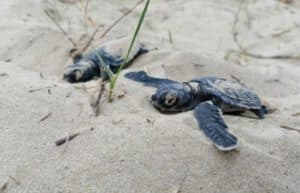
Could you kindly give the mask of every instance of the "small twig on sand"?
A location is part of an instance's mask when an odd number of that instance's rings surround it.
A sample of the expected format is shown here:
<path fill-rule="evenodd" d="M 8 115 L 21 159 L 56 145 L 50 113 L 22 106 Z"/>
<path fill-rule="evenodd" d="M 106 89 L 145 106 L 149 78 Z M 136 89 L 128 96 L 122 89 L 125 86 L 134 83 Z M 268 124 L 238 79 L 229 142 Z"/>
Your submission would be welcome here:
<path fill-rule="evenodd" d="M 66 145 L 64 147 L 63 152 L 62 150 L 61 156 L 63 156 L 67 149 L 70 138 L 70 134 L 68 133 L 67 133 L 65 143 Z M 79 135 L 79 133 L 75 136 L 74 137 L 74 138 Z"/>
<path fill-rule="evenodd" d="M 233 53 L 235 52 L 241 55 L 242 55 L 258 59 L 270 59 L 287 60 L 296 60 L 300 59 L 300 54 L 299 56 L 289 55 L 278 54 L 278 55 L 265 56 L 260 54 L 251 53 L 247 51 L 244 48 L 242 52 L 232 50 L 231 52 Z"/>
<path fill-rule="evenodd" d="M 105 37 L 120 21 L 128 15 L 142 3 L 143 3 L 144 0 L 139 0 L 132 8 L 125 12 L 124 12 L 122 16 L 120 17 L 109 26 L 97 39 L 101 39 Z M 101 25 L 99 26 L 98 26 L 90 37 L 88 41 L 87 42 L 84 47 L 78 50 L 77 50 L 75 54 L 82 53 L 86 51 L 92 43 L 95 38 L 95 37 L 97 34 Z"/>
<path fill-rule="evenodd" d="M 41 79 L 44 79 L 43 73 L 41 71 L 39 74 Z"/>
<path fill-rule="evenodd" d="M 293 3 L 294 0 L 280 0 L 282 3 L 289 4 Z"/>
<path fill-rule="evenodd" d="M 55 141 L 56 146 L 59 146 L 65 144 L 67 142 L 72 140 L 79 135 L 79 132 L 77 132 L 75 133 L 70 135 L 69 133 L 67 136 L 57 140 L 58 141 Z"/>
<path fill-rule="evenodd" d="M 206 65 L 195 63 L 191 63 L 196 67 L 204 67 Z"/>
<path fill-rule="evenodd" d="M 20 185 L 21 184 L 20 181 L 18 181 L 15 177 L 11 176 L 8 177 L 17 185 Z"/>
<path fill-rule="evenodd" d="M 232 28 L 232 34 L 234 42 L 238 48 L 238 50 L 228 50 L 228 51 L 224 58 L 227 59 L 232 53 L 236 53 L 237 54 L 241 57 L 242 56 L 246 56 L 258 59 L 269 59 L 288 60 L 296 60 L 300 59 L 300 55 L 296 55 L 280 54 L 273 55 L 269 56 L 264 56 L 266 55 L 252 53 L 248 51 L 247 50 L 247 49 L 243 47 L 241 43 L 239 42 L 238 38 L 239 32 L 238 34 L 237 26 L 239 19 L 240 14 L 242 9 L 245 2 L 245 0 L 240 0 L 240 3 L 237 11 L 234 17 L 234 20 Z M 290 31 L 291 30 L 287 31 L 283 31 L 282 33 L 286 33 Z M 250 22 L 249 20 L 248 23 Z M 281 35 L 283 34 L 278 34 Z"/>
<path fill-rule="evenodd" d="M 100 89 L 96 100 L 95 103 L 92 104 L 93 109 L 94 107 L 95 116 L 98 116 L 100 112 L 100 102 L 104 92 L 105 92 L 105 80 L 104 82 L 101 78 L 100 87 Z"/>
<path fill-rule="evenodd" d="M 152 126 L 153 126 L 154 122 L 155 121 L 148 118 L 146 118 L 147 123 Z"/>
<path fill-rule="evenodd" d="M 89 0 L 86 0 L 86 2 L 84 12 L 84 20 L 86 21 L 87 19 L 87 15 L 88 7 Z M 86 26 L 86 22 L 85 23 Z"/>
<path fill-rule="evenodd" d="M 285 34 L 290 32 L 291 30 L 292 29 L 288 29 L 275 33 L 272 34 L 272 37 L 277 38 L 275 37 L 279 37 Z"/>
<path fill-rule="evenodd" d="M 7 76 L 9 74 L 5 73 L 0 73 L 0 76 Z"/>
<path fill-rule="evenodd" d="M 168 31 L 168 35 L 170 44 L 173 44 L 173 40 L 171 31 L 169 29 Z"/>
<path fill-rule="evenodd" d="M 4 191 L 6 190 L 8 186 L 8 182 L 6 182 L 1 186 L 0 191 L 0 193 L 6 192 Z"/>
<path fill-rule="evenodd" d="M 300 56 L 286 55 L 280 55 L 266 56 L 258 54 L 251 53 L 247 52 L 243 52 L 242 55 L 243 55 L 259 59 L 272 59 L 287 60 L 296 60 L 300 59 Z"/>
<path fill-rule="evenodd" d="M 230 75 L 232 79 L 236 80 L 237 82 L 241 82 L 241 79 L 231 74 L 232 75 Z"/>
<path fill-rule="evenodd" d="M 288 130 L 296 131 L 300 133 L 300 129 L 295 128 L 288 126 L 284 125 L 280 125 L 281 128 Z"/>
<path fill-rule="evenodd" d="M 293 116 L 300 116 L 300 112 L 298 112 L 293 114 L 291 115 Z"/>
<path fill-rule="evenodd" d="M 89 128 L 91 129 L 80 131 L 82 132 L 78 132 L 71 134 L 69 134 L 65 137 L 59 139 L 55 141 L 56 146 L 60 146 L 66 143 L 67 142 L 72 140 L 80 134 L 82 134 L 84 132 L 89 130 L 92 131 L 95 129 L 93 128 Z"/>
<path fill-rule="evenodd" d="M 133 7 L 126 12 L 125 11 L 121 17 L 120 17 L 114 22 L 103 32 L 99 38 L 101 38 L 105 37 L 108 32 L 112 30 L 111 29 L 115 26 L 124 18 L 135 10 L 140 4 L 144 2 L 144 0 L 139 0 Z"/>
<path fill-rule="evenodd" d="M 55 18 L 52 17 L 48 10 L 44 10 L 45 13 L 52 21 L 61 31 L 68 39 L 70 41 L 74 48 L 75 48 L 77 47 L 75 42 L 63 28 L 55 19 Z"/>
<path fill-rule="evenodd" d="M 240 0 L 240 3 L 237 11 L 234 17 L 234 20 L 232 28 L 233 39 L 239 50 L 240 51 L 244 50 L 243 49 L 242 45 L 239 43 L 238 38 L 238 32 L 236 28 L 237 28 L 237 23 L 238 25 L 239 18 L 243 5 L 245 1 L 246 0 Z"/>
<path fill-rule="evenodd" d="M 51 116 L 52 114 L 50 111 L 49 113 L 40 119 L 39 122 L 40 124 L 42 122 Z"/>
<path fill-rule="evenodd" d="M 39 91 L 51 88 L 53 86 L 48 86 L 46 87 L 34 89 L 30 89 L 28 92 L 32 93 L 33 92 Z"/>

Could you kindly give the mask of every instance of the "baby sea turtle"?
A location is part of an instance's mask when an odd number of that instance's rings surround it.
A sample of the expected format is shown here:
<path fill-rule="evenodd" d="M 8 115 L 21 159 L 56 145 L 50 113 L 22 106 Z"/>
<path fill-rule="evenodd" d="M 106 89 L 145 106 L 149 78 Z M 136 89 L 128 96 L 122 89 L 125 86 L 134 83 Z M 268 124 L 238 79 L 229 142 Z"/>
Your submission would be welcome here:
<path fill-rule="evenodd" d="M 92 52 L 85 55 L 76 55 L 73 59 L 73 63 L 65 68 L 63 76 L 63 79 L 71 83 L 84 82 L 92 79 L 96 77 L 100 77 L 107 81 L 109 75 L 105 72 L 101 72 L 100 64 L 102 59 L 105 65 L 114 73 L 116 73 L 118 69 L 124 60 L 123 55 L 124 57 L 125 50 L 120 48 L 113 50 L 104 46 Z M 128 61 L 125 66 L 126 67 L 134 61 L 138 57 L 143 54 L 148 52 L 142 43 L 137 43 L 131 53 L 129 57 Z"/>
<path fill-rule="evenodd" d="M 156 93 L 151 98 L 151 102 L 159 111 L 169 113 L 186 111 L 194 109 L 194 115 L 198 122 L 198 124 L 204 133 L 220 151 L 228 151 L 237 148 L 238 144 L 238 139 L 232 134 L 228 132 L 228 127 L 222 117 L 222 113 L 240 113 L 249 110 L 255 113 L 261 120 L 267 112 L 266 108 L 261 103 L 257 94 L 239 82 L 235 81 L 230 81 L 222 78 L 214 77 L 206 77 L 194 79 L 187 82 L 181 83 L 173 80 L 153 77 L 149 76 L 144 71 L 130 72 L 124 75 L 126 78 L 143 83 L 147 86 L 157 87 Z"/>

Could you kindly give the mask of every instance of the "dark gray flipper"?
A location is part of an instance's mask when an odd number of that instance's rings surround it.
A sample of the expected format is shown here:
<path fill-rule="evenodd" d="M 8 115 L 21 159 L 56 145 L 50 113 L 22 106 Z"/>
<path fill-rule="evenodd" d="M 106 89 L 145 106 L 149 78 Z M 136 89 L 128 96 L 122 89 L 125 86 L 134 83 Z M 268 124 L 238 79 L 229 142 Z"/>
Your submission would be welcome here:
<path fill-rule="evenodd" d="M 256 115 L 257 116 L 261 119 L 263 119 L 264 118 L 267 113 L 268 115 L 268 110 L 267 109 L 263 104 L 260 109 L 256 109 L 251 111 L 254 112 Z"/>
<path fill-rule="evenodd" d="M 124 68 L 126 68 L 135 60 L 140 56 L 144 54 L 146 54 L 150 51 L 143 46 L 145 45 L 141 45 L 140 49 L 137 51 L 131 59 L 129 57 L 129 61 L 125 64 Z"/>
<path fill-rule="evenodd" d="M 198 122 L 199 127 L 200 127 L 208 138 L 211 139 L 214 144 L 219 150 L 224 151 L 229 151 L 234 149 L 237 148 L 238 144 L 238 140 L 235 136 L 228 132 L 228 127 L 224 121 L 221 115 L 220 109 L 216 106 L 210 101 L 205 102 L 201 103 L 195 108 L 194 115 Z"/>
<path fill-rule="evenodd" d="M 162 85 L 166 85 L 171 84 L 178 83 L 178 82 L 168 79 L 159 78 L 148 76 L 146 72 L 142 71 L 138 71 L 136 72 L 130 72 L 125 74 L 125 77 L 131 80 L 138 82 L 140 82 L 147 86 L 158 87 Z"/>

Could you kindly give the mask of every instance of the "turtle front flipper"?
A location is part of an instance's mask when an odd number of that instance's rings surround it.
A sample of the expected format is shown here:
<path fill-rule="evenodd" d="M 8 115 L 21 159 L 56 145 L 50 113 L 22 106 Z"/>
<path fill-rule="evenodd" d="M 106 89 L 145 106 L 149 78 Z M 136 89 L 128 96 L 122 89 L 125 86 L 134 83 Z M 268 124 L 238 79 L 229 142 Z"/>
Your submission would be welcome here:
<path fill-rule="evenodd" d="M 165 85 L 171 84 L 178 83 L 178 82 L 168 79 L 152 77 L 148 75 L 147 74 L 146 72 L 142 71 L 138 71 L 136 72 L 129 72 L 125 74 L 125 78 L 127 78 L 134 81 L 142 83 L 147 86 L 156 87 L 156 88 L 160 86 Z"/>
<path fill-rule="evenodd" d="M 206 102 L 201 103 L 196 107 L 194 111 L 194 115 L 198 122 L 199 127 L 203 130 L 204 134 L 210 139 L 219 150 L 224 151 L 229 151 L 237 148 L 238 144 L 238 139 L 232 134 L 228 132 L 228 127 L 222 118 L 220 108 L 216 106 L 210 101 L 206 101 Z"/>

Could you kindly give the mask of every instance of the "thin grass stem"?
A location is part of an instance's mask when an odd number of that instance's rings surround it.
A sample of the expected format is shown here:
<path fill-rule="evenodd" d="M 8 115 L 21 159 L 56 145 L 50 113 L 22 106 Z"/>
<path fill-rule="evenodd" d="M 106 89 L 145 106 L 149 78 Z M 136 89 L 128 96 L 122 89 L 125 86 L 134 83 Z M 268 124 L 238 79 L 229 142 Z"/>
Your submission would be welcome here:
<path fill-rule="evenodd" d="M 116 73 L 113 77 L 110 82 L 109 96 L 109 102 L 112 102 L 113 100 L 113 94 L 114 88 L 116 84 L 118 77 L 121 71 L 124 67 L 128 61 L 128 59 L 132 50 L 134 44 L 141 27 L 144 20 L 144 18 L 148 9 L 150 2 L 150 0 L 147 0 L 146 4 L 145 5 L 142 13 L 139 19 L 138 24 L 132 38 L 126 55 L 123 62 L 118 69 Z"/>

